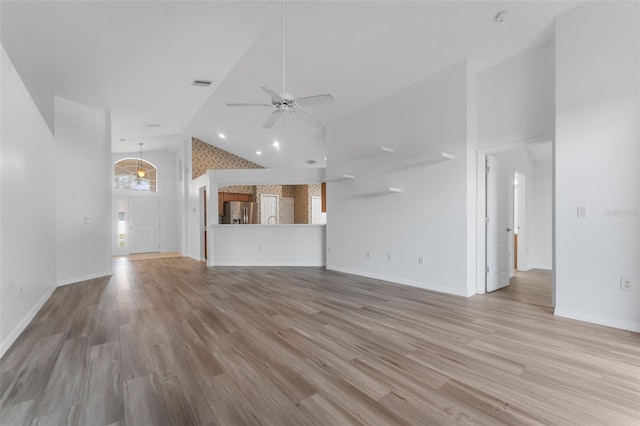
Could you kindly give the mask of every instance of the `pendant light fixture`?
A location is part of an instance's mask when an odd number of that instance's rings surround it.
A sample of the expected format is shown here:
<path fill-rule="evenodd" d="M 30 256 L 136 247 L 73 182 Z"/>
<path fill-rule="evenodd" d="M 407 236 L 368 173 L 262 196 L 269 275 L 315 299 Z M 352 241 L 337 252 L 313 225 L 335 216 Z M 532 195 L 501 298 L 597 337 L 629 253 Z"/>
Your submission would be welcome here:
<path fill-rule="evenodd" d="M 139 177 L 140 178 L 144 178 L 146 174 L 146 172 L 145 168 L 142 167 L 142 147 L 143 143 L 139 143 L 140 147 L 140 157 L 138 162 L 137 173 Z"/>

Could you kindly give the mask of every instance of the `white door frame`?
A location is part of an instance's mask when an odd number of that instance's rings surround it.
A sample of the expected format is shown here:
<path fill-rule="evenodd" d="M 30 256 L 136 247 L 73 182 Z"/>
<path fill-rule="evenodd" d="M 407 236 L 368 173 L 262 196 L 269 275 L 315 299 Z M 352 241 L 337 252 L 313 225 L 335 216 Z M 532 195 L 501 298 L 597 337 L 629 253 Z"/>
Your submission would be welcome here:
<path fill-rule="evenodd" d="M 207 199 L 205 197 L 205 193 L 210 194 L 207 193 L 208 189 L 207 185 L 204 185 L 198 188 L 198 207 L 199 217 L 198 226 L 198 230 L 200 241 L 200 262 L 207 262 L 207 258 L 205 256 L 205 247 L 207 247 L 207 257 L 211 257 L 209 250 L 209 245 L 204 236 L 205 232 L 207 228 L 207 223 L 208 217 L 212 217 L 209 213 L 209 209 L 204 205 L 207 203 Z M 205 210 L 207 210 L 207 217 L 205 217 Z M 207 235 L 207 239 L 209 239 Z"/>
<path fill-rule="evenodd" d="M 524 148 L 527 146 L 551 142 L 552 146 L 552 208 L 553 212 L 552 217 L 552 263 L 553 267 L 552 284 L 552 305 L 555 306 L 556 292 L 555 269 L 555 242 L 556 238 L 555 227 L 555 141 L 551 139 L 537 139 L 533 140 L 508 143 L 492 147 L 478 149 L 477 154 L 477 175 L 476 179 L 477 189 L 476 199 L 477 203 L 476 242 L 476 263 L 477 267 L 476 274 L 476 290 L 477 294 L 485 294 L 486 276 L 485 272 L 486 262 L 486 246 L 485 223 L 486 193 L 485 168 L 486 156 L 492 154 Z"/>

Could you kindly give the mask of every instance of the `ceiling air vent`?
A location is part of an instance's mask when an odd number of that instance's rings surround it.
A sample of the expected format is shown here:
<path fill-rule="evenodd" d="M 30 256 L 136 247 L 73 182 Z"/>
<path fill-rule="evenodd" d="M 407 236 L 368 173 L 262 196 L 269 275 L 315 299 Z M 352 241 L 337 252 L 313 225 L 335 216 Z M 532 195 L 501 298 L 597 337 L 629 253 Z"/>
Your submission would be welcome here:
<path fill-rule="evenodd" d="M 161 124 L 159 123 L 151 123 L 146 125 L 148 126 L 146 127 L 151 128 L 156 128 L 161 127 Z"/>
<path fill-rule="evenodd" d="M 306 160 L 305 162 L 310 165 L 312 165 L 318 163 L 314 160 L 312 159 L 308 159 L 310 160 Z"/>
<path fill-rule="evenodd" d="M 192 83 L 193 86 L 204 87 L 210 87 L 212 83 L 212 81 L 204 80 L 194 80 Z"/>

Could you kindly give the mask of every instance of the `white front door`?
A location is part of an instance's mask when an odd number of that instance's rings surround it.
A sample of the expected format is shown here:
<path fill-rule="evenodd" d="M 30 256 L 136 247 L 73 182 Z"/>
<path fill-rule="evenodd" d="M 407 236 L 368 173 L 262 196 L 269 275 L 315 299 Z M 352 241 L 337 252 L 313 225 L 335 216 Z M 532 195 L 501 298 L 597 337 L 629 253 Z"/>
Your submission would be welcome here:
<path fill-rule="evenodd" d="M 283 224 L 294 224 L 294 198 L 284 197 L 282 199 L 282 217 L 280 223 Z"/>
<path fill-rule="evenodd" d="M 158 200 L 154 198 L 129 198 L 129 221 L 130 243 L 129 250 L 130 254 L 139 253 L 160 252 L 159 240 Z"/>
<path fill-rule="evenodd" d="M 509 211 L 508 199 L 509 179 L 513 180 L 513 174 L 509 175 L 506 167 L 502 161 L 494 156 L 488 155 L 487 160 L 488 171 L 486 179 L 486 217 L 488 221 L 486 225 L 486 291 L 490 292 L 509 285 L 509 238 L 511 238 L 511 230 L 508 226 L 509 220 Z"/>
<path fill-rule="evenodd" d="M 261 194 L 260 199 L 260 210 L 261 224 L 278 224 L 278 197 L 275 195 Z"/>
<path fill-rule="evenodd" d="M 312 224 L 326 224 L 326 213 L 321 211 L 322 207 L 322 201 L 321 197 L 312 197 Z"/>

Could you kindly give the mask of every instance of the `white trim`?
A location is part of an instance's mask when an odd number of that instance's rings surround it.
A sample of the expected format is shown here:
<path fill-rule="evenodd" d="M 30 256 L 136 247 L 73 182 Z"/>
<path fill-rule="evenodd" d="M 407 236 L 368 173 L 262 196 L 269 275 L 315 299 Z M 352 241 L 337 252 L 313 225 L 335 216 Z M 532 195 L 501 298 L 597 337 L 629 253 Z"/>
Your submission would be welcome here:
<path fill-rule="evenodd" d="M 0 358 L 3 357 L 6 352 L 13 344 L 26 328 L 40 310 L 48 300 L 55 290 L 56 286 L 52 285 L 14 329 L 0 344 Z"/>
<path fill-rule="evenodd" d="M 552 265 L 550 264 L 546 265 L 528 265 L 526 270 L 523 271 L 527 271 L 533 269 L 541 269 L 545 270 L 552 271 Z"/>
<path fill-rule="evenodd" d="M 381 275 L 358 270 L 333 266 L 327 266 L 326 269 L 329 270 L 375 279 L 409 286 L 457 296 L 469 297 L 475 294 L 473 293 L 468 295 L 466 289 L 453 289 L 428 283 Z"/>
<path fill-rule="evenodd" d="M 215 266 L 253 266 L 286 267 L 321 267 L 325 266 L 324 262 L 320 261 L 320 262 L 283 262 L 245 262 L 241 261 L 233 262 L 222 262 L 216 261 Z"/>
<path fill-rule="evenodd" d="M 554 315 L 565 318 L 592 323 L 615 328 L 635 332 L 640 332 L 640 322 L 635 322 L 615 319 L 582 313 L 564 309 L 556 308 L 554 314 Z"/>
<path fill-rule="evenodd" d="M 96 273 L 78 277 L 61 280 L 56 281 L 58 287 L 76 283 L 102 277 L 109 276 L 113 275 L 113 271 L 106 271 L 104 272 Z"/>
<path fill-rule="evenodd" d="M 477 294 L 485 294 L 485 268 L 486 240 L 484 215 L 486 202 L 485 162 L 487 155 L 521 149 L 526 147 L 550 142 L 554 143 L 553 139 L 547 138 L 542 138 L 502 144 L 497 146 L 486 147 L 478 149 L 476 153 L 477 168 L 476 173 L 476 184 L 477 192 L 476 201 L 477 205 L 476 216 L 476 288 Z M 553 234 L 551 239 L 555 240 L 555 211 L 552 220 Z M 552 292 L 555 296 L 555 276 L 554 274 L 552 285 Z M 552 180 L 554 186 L 555 184 L 555 171 Z M 555 146 L 553 145 L 554 156 L 555 154 Z M 555 251 L 552 256 L 555 257 Z"/>

